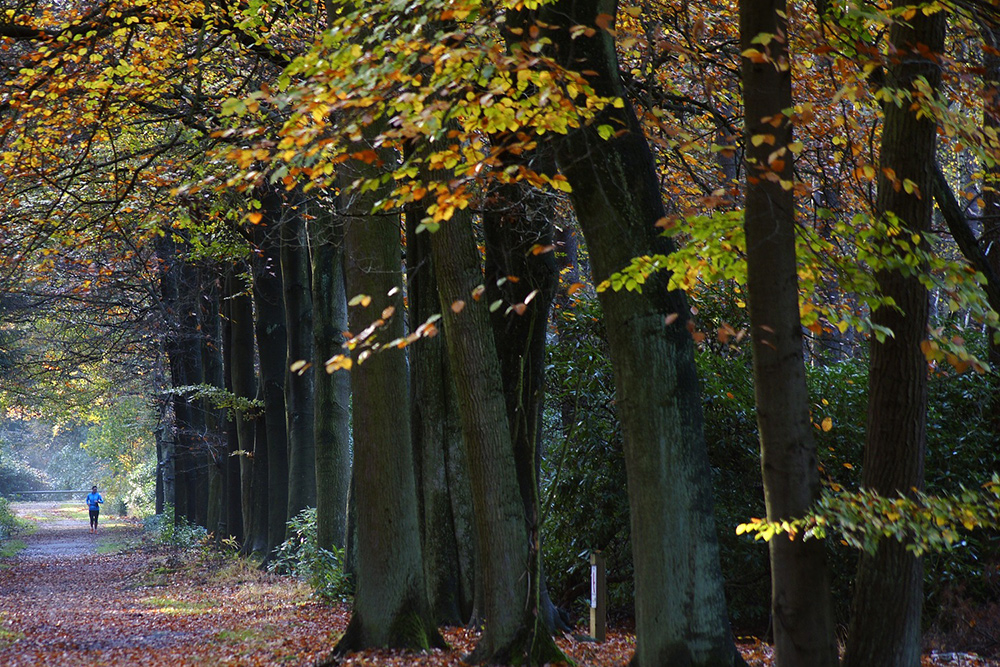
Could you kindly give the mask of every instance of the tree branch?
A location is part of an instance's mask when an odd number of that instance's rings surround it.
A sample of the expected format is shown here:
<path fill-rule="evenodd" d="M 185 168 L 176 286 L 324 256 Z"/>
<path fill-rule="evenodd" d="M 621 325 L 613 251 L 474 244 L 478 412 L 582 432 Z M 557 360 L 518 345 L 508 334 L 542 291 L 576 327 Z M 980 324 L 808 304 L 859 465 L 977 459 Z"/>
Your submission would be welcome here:
<path fill-rule="evenodd" d="M 990 308 L 1000 314 L 1000 280 L 990 265 L 972 230 L 966 217 L 947 181 L 939 164 L 935 162 L 932 176 L 934 188 L 934 197 L 951 233 L 963 255 L 975 269 L 986 277 L 987 282 L 984 288 Z"/>

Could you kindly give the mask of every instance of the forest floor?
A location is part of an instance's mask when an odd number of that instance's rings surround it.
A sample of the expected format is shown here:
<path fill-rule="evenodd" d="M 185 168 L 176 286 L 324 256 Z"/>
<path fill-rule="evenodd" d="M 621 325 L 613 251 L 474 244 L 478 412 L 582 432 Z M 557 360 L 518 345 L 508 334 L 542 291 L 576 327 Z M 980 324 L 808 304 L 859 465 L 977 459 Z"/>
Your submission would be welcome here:
<path fill-rule="evenodd" d="M 8 544 L 21 549 L 0 559 L 0 664 L 9 667 L 32 666 L 230 665 L 253 667 L 268 665 L 311 665 L 325 657 L 348 622 L 349 606 L 323 604 L 313 599 L 301 582 L 258 571 L 237 558 L 208 550 L 184 551 L 145 540 L 140 524 L 119 518 L 103 519 L 98 533 L 90 534 L 85 508 L 56 503 L 27 503 L 14 506 L 20 515 L 33 521 L 35 528 Z M 346 667 L 385 667 L 401 665 L 457 666 L 476 642 L 475 632 L 457 628 L 443 631 L 452 650 L 411 653 L 396 651 L 368 651 L 350 656 L 341 663 Z M 635 644 L 633 635 L 611 629 L 607 642 L 598 644 L 559 638 L 560 647 L 579 665 L 626 665 Z M 923 667 L 1000 667 L 1000 663 L 961 653 L 932 653 L 924 656 Z M 771 666 L 770 647 L 759 641 L 740 641 L 740 649 L 750 666 Z"/>

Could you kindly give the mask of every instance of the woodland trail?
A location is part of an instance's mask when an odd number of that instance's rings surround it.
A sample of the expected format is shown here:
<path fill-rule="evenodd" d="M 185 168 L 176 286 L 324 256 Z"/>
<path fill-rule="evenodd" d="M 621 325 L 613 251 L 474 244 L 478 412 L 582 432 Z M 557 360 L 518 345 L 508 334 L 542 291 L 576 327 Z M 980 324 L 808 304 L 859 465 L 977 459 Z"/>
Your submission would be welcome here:
<path fill-rule="evenodd" d="M 346 626 L 350 610 L 347 604 L 325 605 L 310 598 L 307 588 L 292 579 L 263 573 L 237 558 L 206 549 L 182 550 L 145 541 L 139 524 L 103 516 L 98 534 L 89 533 L 87 514 L 81 503 L 16 503 L 16 512 L 37 524 L 37 531 L 20 537 L 26 545 L 15 557 L 0 560 L 0 667 L 60 667 L 192 666 L 226 665 L 245 667 L 312 665 L 326 656 Z M 476 633 L 463 628 L 445 628 L 442 632 L 452 649 L 418 653 L 384 650 L 355 653 L 340 662 L 345 667 L 382 667 L 397 666 L 458 667 L 477 639 Z M 626 666 L 635 646 L 632 634 L 610 629 L 607 643 L 597 644 L 557 637 L 560 647 L 579 665 Z M 1000 667 L 999 663 L 961 653 L 925 654 L 922 667 Z M 755 641 L 741 641 L 739 647 L 749 667 L 768 667 L 773 663 L 769 645 Z"/>
<path fill-rule="evenodd" d="M 141 543 L 141 526 L 115 518 L 103 518 L 98 533 L 90 534 L 85 507 L 68 509 L 65 503 L 25 503 L 14 506 L 20 515 L 36 522 L 37 531 L 21 538 L 27 545 L 16 557 L 6 560 L 0 570 L 0 666 L 61 665 L 311 665 L 343 629 L 343 611 L 309 601 L 307 591 L 293 582 L 232 563 L 206 568 L 199 555 Z"/>

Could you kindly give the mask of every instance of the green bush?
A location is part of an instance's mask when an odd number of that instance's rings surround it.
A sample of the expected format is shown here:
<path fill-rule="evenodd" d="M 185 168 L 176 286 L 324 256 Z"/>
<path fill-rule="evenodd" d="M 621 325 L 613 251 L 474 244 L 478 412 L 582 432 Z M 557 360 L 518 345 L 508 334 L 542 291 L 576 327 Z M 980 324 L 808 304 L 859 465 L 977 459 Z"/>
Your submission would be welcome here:
<path fill-rule="evenodd" d="M 16 452 L 0 450 L 0 492 L 11 493 L 22 491 L 42 490 L 50 487 L 50 480 L 44 472 L 32 466 Z"/>
<path fill-rule="evenodd" d="M 547 368 L 547 395 L 543 442 L 548 443 L 548 450 L 543 452 L 541 476 L 541 503 L 546 577 L 550 594 L 557 605 L 582 613 L 586 610 L 584 600 L 589 593 L 589 552 L 596 549 L 605 555 L 608 572 L 608 604 L 612 612 L 631 613 L 632 575 L 628 502 L 621 432 L 614 403 L 614 383 L 605 336 L 596 301 L 580 301 L 573 310 L 556 310 L 559 343 L 549 346 Z"/>
<path fill-rule="evenodd" d="M 307 582 L 317 596 L 328 601 L 343 600 L 351 594 L 351 582 L 343 567 L 343 552 L 336 548 L 329 550 L 319 547 L 317 541 L 316 508 L 306 508 L 288 522 L 288 534 L 291 536 L 278 547 L 268 565 L 268 571 L 302 578 Z"/>
<path fill-rule="evenodd" d="M 209 546 L 212 542 L 212 536 L 206 528 L 188 522 L 184 517 L 176 518 L 173 506 L 167 505 L 162 514 L 146 516 L 144 522 L 144 530 L 153 533 L 159 542 L 184 549 L 201 548 Z"/>
<path fill-rule="evenodd" d="M 620 428 L 615 411 L 613 375 L 597 302 L 580 300 L 573 311 L 556 312 L 557 343 L 550 345 L 547 370 L 548 387 L 541 480 L 545 561 L 550 592 L 556 603 L 584 613 L 589 569 L 585 555 L 594 548 L 604 552 L 608 560 L 609 606 L 628 614 L 632 591 L 632 579 L 628 504 Z M 731 616 L 738 632 L 764 633 L 770 622 L 770 572 L 766 545 L 735 533 L 735 527 L 752 517 L 765 516 L 749 342 L 736 347 L 714 343 L 696 355 L 703 395 L 706 439 L 712 471 L 721 562 Z M 933 376 L 929 384 L 927 491 L 932 494 L 957 493 L 960 484 L 977 485 L 1000 467 L 992 414 L 1000 414 L 1000 380 L 979 375 L 947 373 Z M 859 488 L 866 424 L 868 374 L 866 359 L 849 358 L 807 368 L 811 415 L 824 483 L 849 489 Z M 934 618 L 946 590 L 961 589 L 976 600 L 1000 599 L 995 573 L 1000 570 L 1000 535 L 973 532 L 947 553 L 926 556 L 927 618 Z M 846 624 L 858 552 L 832 538 L 826 541 L 838 621 Z"/>
<path fill-rule="evenodd" d="M 15 516 L 8 500 L 4 498 L 0 498 L 0 541 L 7 539 L 21 526 L 21 520 Z"/>

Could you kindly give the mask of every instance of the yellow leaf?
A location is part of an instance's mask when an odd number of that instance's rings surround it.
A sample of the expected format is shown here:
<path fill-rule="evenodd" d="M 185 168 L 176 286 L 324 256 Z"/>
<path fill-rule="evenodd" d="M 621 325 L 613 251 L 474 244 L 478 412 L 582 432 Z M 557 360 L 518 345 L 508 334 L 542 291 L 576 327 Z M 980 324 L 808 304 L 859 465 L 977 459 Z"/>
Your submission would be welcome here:
<path fill-rule="evenodd" d="M 824 432 L 829 432 L 832 428 L 832 419 L 829 417 L 825 417 L 821 423 L 821 427 Z"/>

